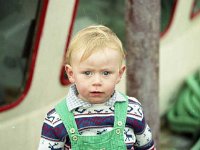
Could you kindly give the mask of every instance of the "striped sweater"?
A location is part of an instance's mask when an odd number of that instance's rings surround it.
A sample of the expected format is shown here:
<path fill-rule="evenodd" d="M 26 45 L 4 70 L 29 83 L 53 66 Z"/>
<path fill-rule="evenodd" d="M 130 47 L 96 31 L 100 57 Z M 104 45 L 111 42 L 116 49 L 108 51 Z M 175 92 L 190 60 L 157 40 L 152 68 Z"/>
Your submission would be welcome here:
<path fill-rule="evenodd" d="M 128 108 L 127 112 L 126 125 L 124 131 L 124 141 L 127 145 L 127 149 L 144 150 L 154 150 L 154 143 L 152 137 L 151 131 L 144 118 L 143 111 L 141 105 L 138 100 L 132 97 L 128 97 Z M 81 106 L 76 108 L 72 110 L 74 114 L 75 120 L 80 134 L 85 136 L 90 135 L 99 135 L 112 130 L 114 123 L 114 107 L 109 105 L 103 104 L 96 104 L 87 107 Z M 44 121 L 42 129 L 41 137 L 38 150 L 70 150 L 71 148 L 70 140 L 68 134 L 60 117 L 56 112 L 54 108 L 47 113 Z M 68 97 L 69 99 L 69 94 Z"/>

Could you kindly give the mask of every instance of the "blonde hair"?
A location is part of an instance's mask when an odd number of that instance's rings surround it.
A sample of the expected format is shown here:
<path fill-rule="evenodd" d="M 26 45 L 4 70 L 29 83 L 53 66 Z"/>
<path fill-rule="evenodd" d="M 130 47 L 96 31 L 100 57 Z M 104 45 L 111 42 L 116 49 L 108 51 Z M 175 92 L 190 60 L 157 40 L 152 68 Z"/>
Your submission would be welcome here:
<path fill-rule="evenodd" d="M 66 64 L 68 64 L 70 65 L 72 60 L 71 59 L 72 54 L 80 50 L 84 50 L 84 52 L 81 58 L 81 62 L 85 60 L 93 53 L 103 49 L 108 48 L 118 51 L 119 51 L 121 58 L 121 62 L 122 64 L 124 57 L 125 59 L 125 51 L 123 48 L 122 43 L 117 36 L 112 30 L 105 26 L 101 25 L 97 25 L 95 26 L 90 26 L 79 31 L 73 38 L 68 47 L 66 55 Z"/>

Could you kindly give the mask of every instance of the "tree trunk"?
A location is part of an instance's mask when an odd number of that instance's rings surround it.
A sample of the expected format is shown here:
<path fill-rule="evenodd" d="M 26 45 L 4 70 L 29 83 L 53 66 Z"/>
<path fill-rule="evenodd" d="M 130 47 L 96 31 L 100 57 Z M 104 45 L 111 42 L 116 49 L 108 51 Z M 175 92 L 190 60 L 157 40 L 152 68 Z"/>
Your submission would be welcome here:
<path fill-rule="evenodd" d="M 130 96 L 136 97 L 142 104 L 144 111 L 146 120 L 152 130 L 153 137 L 156 144 L 158 150 L 159 136 L 159 126 L 160 126 L 158 97 L 159 93 L 159 78 L 158 74 L 159 68 L 159 44 L 160 22 L 160 0 L 126 0 L 126 38 L 127 60 L 127 94 Z"/>

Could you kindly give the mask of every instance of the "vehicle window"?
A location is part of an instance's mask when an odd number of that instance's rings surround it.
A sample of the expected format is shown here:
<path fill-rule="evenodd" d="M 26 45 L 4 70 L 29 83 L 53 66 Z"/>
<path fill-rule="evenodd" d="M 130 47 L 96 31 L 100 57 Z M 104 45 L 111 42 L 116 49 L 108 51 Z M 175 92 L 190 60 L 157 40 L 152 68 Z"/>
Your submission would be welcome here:
<path fill-rule="evenodd" d="M 124 17 L 125 13 L 125 1 L 123 0 L 79 0 L 77 12 L 73 28 L 73 30 L 72 34 L 74 34 L 81 29 L 87 26 L 97 24 L 101 24 L 105 25 L 109 27 L 118 35 L 120 39 L 121 39 L 123 43 L 125 39 L 125 21 Z M 61 78 L 61 82 L 63 85 L 67 85 L 69 83 L 67 77 L 67 76 L 64 72 L 64 67 L 62 70 Z"/>
<path fill-rule="evenodd" d="M 32 50 L 32 46 L 36 21 L 36 16 L 39 0 L 0 0 L 0 78 L 0 109 L 2 106 L 9 105 L 17 100 L 23 93 L 25 87 L 27 83 L 27 78 L 29 74 L 29 66 L 31 58 Z"/>
<path fill-rule="evenodd" d="M 171 24 L 171 22 L 173 18 L 175 8 L 177 1 L 178 0 L 161 0 L 161 16 L 160 31 L 162 36 L 167 31 Z"/>
<path fill-rule="evenodd" d="M 200 0 L 194 0 L 194 2 L 191 14 L 191 18 L 194 18 L 196 16 L 198 16 L 196 15 L 200 13 Z"/>

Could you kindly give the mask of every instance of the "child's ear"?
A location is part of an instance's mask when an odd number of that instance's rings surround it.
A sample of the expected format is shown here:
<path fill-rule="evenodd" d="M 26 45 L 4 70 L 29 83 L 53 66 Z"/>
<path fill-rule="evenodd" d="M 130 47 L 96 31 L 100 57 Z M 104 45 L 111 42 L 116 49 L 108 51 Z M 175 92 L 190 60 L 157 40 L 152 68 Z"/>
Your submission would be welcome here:
<path fill-rule="evenodd" d="M 124 65 L 123 64 L 119 71 L 119 75 L 117 81 L 117 83 L 119 83 L 126 69 L 126 66 Z"/>
<path fill-rule="evenodd" d="M 72 83 L 76 82 L 74 80 L 74 74 L 71 66 L 67 64 L 66 66 L 65 64 L 65 70 L 67 74 L 68 78 L 71 83 Z"/>

